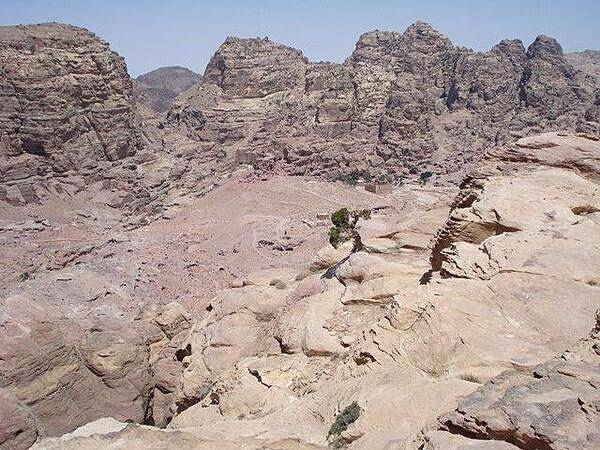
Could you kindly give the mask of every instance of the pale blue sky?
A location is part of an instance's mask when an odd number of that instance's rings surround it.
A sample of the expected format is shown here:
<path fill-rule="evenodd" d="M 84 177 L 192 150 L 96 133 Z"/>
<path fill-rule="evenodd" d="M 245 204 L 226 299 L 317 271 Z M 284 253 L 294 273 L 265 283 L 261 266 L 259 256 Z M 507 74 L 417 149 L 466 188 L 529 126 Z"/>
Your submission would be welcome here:
<path fill-rule="evenodd" d="M 539 33 L 556 37 L 566 50 L 600 49 L 600 0 L 470 0 L 397 1 L 319 0 L 236 0 L 206 1 L 98 0 L 0 0 L 0 23 L 4 25 L 53 21 L 66 22 L 88 28 L 111 43 L 111 47 L 126 58 L 130 73 L 135 76 L 163 65 L 182 65 L 202 73 L 207 61 L 227 35 L 246 37 L 267 36 L 273 40 L 301 49 L 312 60 L 342 61 L 351 53 L 360 34 L 373 29 L 401 31 L 417 20 L 427 21 L 452 39 L 455 44 L 480 50 L 487 50 L 503 38 L 521 38 L 527 46 Z"/>

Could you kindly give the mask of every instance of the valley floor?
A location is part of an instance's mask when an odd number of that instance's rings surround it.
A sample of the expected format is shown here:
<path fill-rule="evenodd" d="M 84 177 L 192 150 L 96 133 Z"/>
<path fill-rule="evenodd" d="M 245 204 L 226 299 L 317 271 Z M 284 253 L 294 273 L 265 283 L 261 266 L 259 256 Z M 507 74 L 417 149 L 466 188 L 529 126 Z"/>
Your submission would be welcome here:
<path fill-rule="evenodd" d="M 203 310 L 218 290 L 240 283 L 252 272 L 273 268 L 286 268 L 300 272 L 328 241 L 327 233 L 331 224 L 328 215 L 340 208 L 381 208 L 369 226 L 382 228 L 389 227 L 408 213 L 438 204 L 448 204 L 456 192 L 453 188 L 425 187 L 414 185 L 398 188 L 390 195 L 378 195 L 340 183 L 332 183 L 310 178 L 282 176 L 261 180 L 251 179 L 247 171 L 241 171 L 222 179 L 214 190 L 199 198 L 182 198 L 158 220 L 134 230 L 127 230 L 118 211 L 103 204 L 103 196 L 82 192 L 71 198 L 52 198 L 42 204 L 24 207 L 7 207 L 0 223 L 0 258 L 7 263 L 0 270 L 0 275 L 5 282 L 0 293 L 6 294 L 14 282 L 18 286 L 27 279 L 75 266 L 90 267 L 120 279 L 134 290 L 152 297 L 158 303 L 176 300 L 192 310 Z"/>

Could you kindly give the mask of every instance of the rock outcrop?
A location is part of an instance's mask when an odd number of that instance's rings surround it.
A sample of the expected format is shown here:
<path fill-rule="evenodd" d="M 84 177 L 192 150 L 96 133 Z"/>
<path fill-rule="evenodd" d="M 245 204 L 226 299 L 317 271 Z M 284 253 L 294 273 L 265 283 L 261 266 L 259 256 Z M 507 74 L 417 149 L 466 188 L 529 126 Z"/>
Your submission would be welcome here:
<path fill-rule="evenodd" d="M 488 148 L 545 130 L 576 131 L 599 135 L 600 93 L 594 53 L 564 55 L 558 42 L 542 35 L 526 50 L 519 40 L 503 41 L 484 54 L 454 46 L 446 37 L 421 21 L 401 33 L 376 31 L 362 34 L 352 55 L 342 64 L 310 62 L 297 50 L 263 39 L 227 38 L 208 64 L 203 81 L 184 68 L 163 68 L 139 78 L 137 84 L 142 88 L 140 108 L 135 105 L 134 89 L 122 59 L 108 48 L 107 44 L 85 30 L 67 25 L 51 24 L 1 28 L 0 39 L 5 101 L 0 112 L 0 152 L 3 175 L 0 179 L 0 199 L 15 205 L 42 201 L 49 195 L 67 195 L 97 185 L 115 192 L 111 205 L 155 217 L 177 196 L 207 192 L 218 175 L 227 173 L 240 164 L 252 164 L 261 174 L 321 175 L 329 179 L 348 176 L 399 180 L 428 172 L 436 173 L 434 179 L 458 182 Z M 159 102 L 161 111 L 171 99 L 180 92 L 164 121 L 144 106 Z"/>
<path fill-rule="evenodd" d="M 80 189 L 100 172 L 109 169 L 117 162 L 136 153 L 144 145 L 133 97 L 133 87 L 122 58 L 110 50 L 108 44 L 86 30 L 68 25 L 54 24 L 0 27 L 0 173 L 0 200 L 15 204 L 39 201 L 38 189 L 65 191 Z"/>
<path fill-rule="evenodd" d="M 343 259 L 331 278 L 315 273 L 294 277 L 294 271 L 277 270 L 247 277 L 242 286 L 220 292 L 207 308 L 208 314 L 194 326 L 179 348 L 186 348 L 178 404 L 187 406 L 176 414 L 165 431 L 120 425 L 119 431 L 80 438 L 41 441 L 41 447 L 61 444 L 68 448 L 95 442 L 126 442 L 135 449 L 149 439 L 187 439 L 200 445 L 236 445 L 261 448 L 290 440 L 297 446 L 347 446 L 352 449 L 387 448 L 596 448 L 598 444 L 598 325 L 596 311 L 600 302 L 596 261 L 600 259 L 598 243 L 600 143 L 586 136 L 551 133 L 519 140 L 515 145 L 490 151 L 463 185 L 440 235 L 432 240 L 432 268 L 428 261 L 428 251 L 414 243 L 423 242 L 417 223 L 444 223 L 445 206 L 431 203 L 428 211 L 418 211 L 391 230 L 360 223 L 366 249 Z M 354 403 L 358 409 L 344 427 L 333 426 Z"/>
<path fill-rule="evenodd" d="M 598 82 L 600 77 L 599 73 L 600 71 L 600 50 L 584 50 L 586 51 L 565 54 L 566 59 L 577 69 L 594 79 Z"/>
<path fill-rule="evenodd" d="M 402 33 L 374 31 L 361 36 L 352 55 L 343 64 L 311 63 L 296 50 L 265 39 L 227 38 L 207 67 L 203 82 L 178 99 L 167 117 L 169 126 L 200 142 L 211 143 L 236 163 L 250 163 L 267 172 L 280 168 L 292 174 L 315 174 L 334 178 L 343 173 L 369 173 L 373 176 L 405 177 L 428 170 L 455 180 L 459 180 L 490 146 L 505 144 L 527 135 L 548 130 L 566 130 L 599 134 L 596 83 L 580 64 L 571 65 L 572 57 L 564 55 L 561 46 L 552 38 L 540 35 L 527 50 L 519 40 L 503 41 L 484 54 L 454 46 L 448 39 L 425 23 L 418 22 Z"/>
<path fill-rule="evenodd" d="M 162 67 L 141 75 L 135 79 L 136 85 L 140 92 L 141 102 L 154 111 L 158 113 L 166 112 L 171 106 L 173 99 L 179 94 L 185 91 L 202 80 L 202 76 L 186 68 L 178 66 L 170 66 L 168 67 Z"/>
<path fill-rule="evenodd" d="M 596 448 L 599 441 L 600 414 L 598 408 L 600 397 L 598 382 L 600 375 L 600 312 L 595 327 L 590 336 L 559 356 L 537 366 L 532 370 L 508 371 L 495 378 L 462 401 L 455 411 L 440 417 L 441 430 L 425 436 L 425 449 L 439 449 L 460 448 L 449 444 L 457 435 L 465 445 L 483 440 L 507 444 L 506 448 L 537 449 L 549 449 Z"/>
<path fill-rule="evenodd" d="M 109 278 L 89 269 L 73 269 L 53 272 L 29 281 L 24 290 L 20 285 L 12 289 L 0 301 L 0 338 L 2 345 L 0 352 L 0 446 L 8 448 L 26 448 L 40 436 L 58 436 L 93 420 L 109 416 L 125 421 L 164 425 L 177 410 L 173 395 L 178 389 L 183 367 L 175 356 L 192 323 L 189 314 L 178 304 L 154 305 L 138 297 L 138 305 L 131 304 L 132 294 Z"/>
<path fill-rule="evenodd" d="M 53 198 L 66 200 L 86 191 L 91 200 L 101 199 L 107 205 L 124 213 L 122 220 L 135 227 L 159 215 L 181 195 L 200 195 L 210 189 L 215 178 L 230 167 L 220 162 L 220 153 L 179 136 L 166 136 L 159 127 L 157 115 L 139 102 L 134 85 L 127 72 L 124 59 L 110 49 L 108 44 L 87 30 L 69 25 L 50 23 L 0 28 L 0 203 L 12 205 L 42 204 Z M 186 79 L 161 85 L 174 95 L 192 82 Z M 157 74 L 145 76 L 146 83 L 155 83 Z"/>

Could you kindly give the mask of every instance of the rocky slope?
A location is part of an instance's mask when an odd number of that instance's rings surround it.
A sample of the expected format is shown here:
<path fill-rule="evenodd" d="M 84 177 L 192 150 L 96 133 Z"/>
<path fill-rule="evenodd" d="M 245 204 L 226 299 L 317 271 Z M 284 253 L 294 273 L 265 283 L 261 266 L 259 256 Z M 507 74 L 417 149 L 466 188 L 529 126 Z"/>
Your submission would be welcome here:
<path fill-rule="evenodd" d="M 597 406 L 600 399 L 598 389 L 600 346 L 600 315 L 597 315 L 595 326 L 590 335 L 559 356 L 537 366 L 532 370 L 506 372 L 495 378 L 491 383 L 462 400 L 455 411 L 441 417 L 442 431 L 433 433 L 427 438 L 429 442 L 425 448 L 456 448 L 455 445 L 442 444 L 445 439 L 454 440 L 454 436 L 462 438 L 457 441 L 474 442 L 481 439 L 508 443 L 505 448 L 592 448 L 598 445 L 598 429 L 600 425 L 600 417 Z"/>
<path fill-rule="evenodd" d="M 580 70 L 595 80 L 598 87 L 599 72 L 600 70 L 600 50 L 584 50 L 586 51 L 564 54 L 567 59 L 576 69 Z"/>
<path fill-rule="evenodd" d="M 130 230 L 123 226 L 120 210 L 107 206 L 104 192 L 81 191 L 66 200 L 50 199 L 42 204 L 4 207 L 0 223 L 0 273 L 3 282 L 0 286 L 0 390 L 6 409 L 0 409 L 1 446 L 25 448 L 38 436 L 56 436 L 108 414 L 116 419 L 164 426 L 177 411 L 188 406 L 188 398 L 181 395 L 183 359 L 190 351 L 186 346 L 191 324 L 203 317 L 215 293 L 228 286 L 240 286 L 252 271 L 282 267 L 275 276 L 298 273 L 326 240 L 327 221 L 318 217 L 347 204 L 359 208 L 390 205 L 391 199 L 346 186 L 295 177 L 282 177 L 265 181 L 254 181 L 250 171 L 243 171 L 221 180 L 222 186 L 199 199 L 188 199 L 179 212 L 170 212 L 149 225 Z M 407 190 L 395 196 L 392 203 L 417 208 L 413 192 Z M 384 221 L 396 217 L 395 209 L 387 207 L 379 215 Z M 437 198 L 448 196 L 443 190 L 423 194 Z"/>
<path fill-rule="evenodd" d="M 248 162 L 268 172 L 280 166 L 289 173 L 324 175 L 332 179 L 340 174 L 367 170 L 374 176 L 389 175 L 401 178 L 428 170 L 459 180 L 487 148 L 546 130 L 566 130 L 598 134 L 598 91 L 595 79 L 589 75 L 591 65 L 582 66 L 576 56 L 565 56 L 559 44 L 552 38 L 540 35 L 526 50 L 519 40 L 504 40 L 485 54 L 454 46 L 448 39 L 425 23 L 418 22 L 402 33 L 374 31 L 361 36 L 352 55 L 342 64 L 309 62 L 299 51 L 265 39 L 228 38 L 217 51 L 207 67 L 203 82 L 180 97 L 168 116 L 168 125 L 197 141 L 210 143 L 236 162 Z"/>
<path fill-rule="evenodd" d="M 87 195 L 93 204 L 100 202 L 121 212 L 119 220 L 131 227 L 138 226 L 180 204 L 182 196 L 198 196 L 210 190 L 217 178 L 231 166 L 220 160 L 221 153 L 178 135 L 165 136 L 154 113 L 136 100 L 134 85 L 128 75 L 123 58 L 110 50 L 109 45 L 87 30 L 69 25 L 51 23 L 0 28 L 0 147 L 0 204 L 19 206 L 69 201 L 80 193 Z M 181 89 L 179 81 L 168 89 Z"/>
<path fill-rule="evenodd" d="M 527 449 L 597 448 L 597 381 L 600 371 L 597 334 L 600 294 L 596 261 L 600 258 L 599 220 L 600 142 L 587 137 L 553 133 L 518 140 L 517 144 L 490 151 L 465 183 L 449 212 L 443 199 L 400 217 L 397 223 L 376 216 L 360 225 L 366 249 L 345 259 L 347 248 L 322 250 L 313 262 L 313 273 L 275 270 L 248 276 L 242 286 L 220 291 L 181 342 L 183 368 L 180 386 L 172 393 L 186 408 L 175 415 L 165 430 L 108 421 L 92 423 L 72 434 L 39 442 L 35 448 L 83 448 L 96 445 L 141 448 L 152 442 L 165 449 L 173 441 L 183 448 L 322 448 L 328 445 L 360 449 L 385 448 L 454 448 Z M 331 278 L 324 276 L 324 268 L 343 260 Z M 443 231 L 433 237 L 436 224 Z"/>
<path fill-rule="evenodd" d="M 112 204 L 127 211 L 155 218 L 183 195 L 201 194 L 211 187 L 216 175 L 227 173 L 240 164 L 251 164 L 262 174 L 321 175 L 331 180 L 342 175 L 402 179 L 432 170 L 439 180 L 459 181 L 486 149 L 534 132 L 555 129 L 598 134 L 599 91 L 594 52 L 564 55 L 558 42 L 541 35 L 526 51 L 520 41 L 503 41 L 485 54 L 458 47 L 428 25 L 418 22 L 402 33 L 374 31 L 363 35 L 345 64 L 311 63 L 299 51 L 264 39 L 227 38 L 207 66 L 204 79 L 179 95 L 163 122 L 149 107 L 158 91 L 169 98 L 198 81 L 196 75 L 180 68 L 164 68 L 140 77 L 137 84 L 146 90 L 136 105 L 133 85 L 126 72 L 124 61 L 89 31 L 66 25 L 50 24 L 2 28 L 0 53 L 4 78 L 0 152 L 3 175 L 0 179 L 0 199 L 13 204 L 40 202 L 50 196 L 63 196 L 92 187 L 113 191 Z"/>
<path fill-rule="evenodd" d="M 178 66 L 160 67 L 159 68 L 139 76 L 135 79 L 136 85 L 141 94 L 141 102 L 154 111 L 159 113 L 167 111 L 171 106 L 173 99 L 179 94 L 185 91 L 202 80 L 202 76 L 186 68 Z"/>

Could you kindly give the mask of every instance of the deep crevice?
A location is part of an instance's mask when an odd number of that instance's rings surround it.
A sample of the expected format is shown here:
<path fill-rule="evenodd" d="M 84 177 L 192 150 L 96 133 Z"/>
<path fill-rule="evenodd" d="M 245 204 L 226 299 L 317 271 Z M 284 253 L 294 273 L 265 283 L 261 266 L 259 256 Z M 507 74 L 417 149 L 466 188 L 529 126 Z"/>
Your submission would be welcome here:
<path fill-rule="evenodd" d="M 497 441 L 506 442 L 515 446 L 523 450 L 552 450 L 553 447 L 546 440 L 536 439 L 523 435 L 519 436 L 512 432 L 508 431 L 494 431 L 486 427 L 485 434 L 473 432 L 465 429 L 446 421 L 444 424 L 445 430 L 452 434 L 459 435 L 470 439 L 482 441 Z M 475 421 L 480 425 L 484 425 L 485 424 Z"/>

